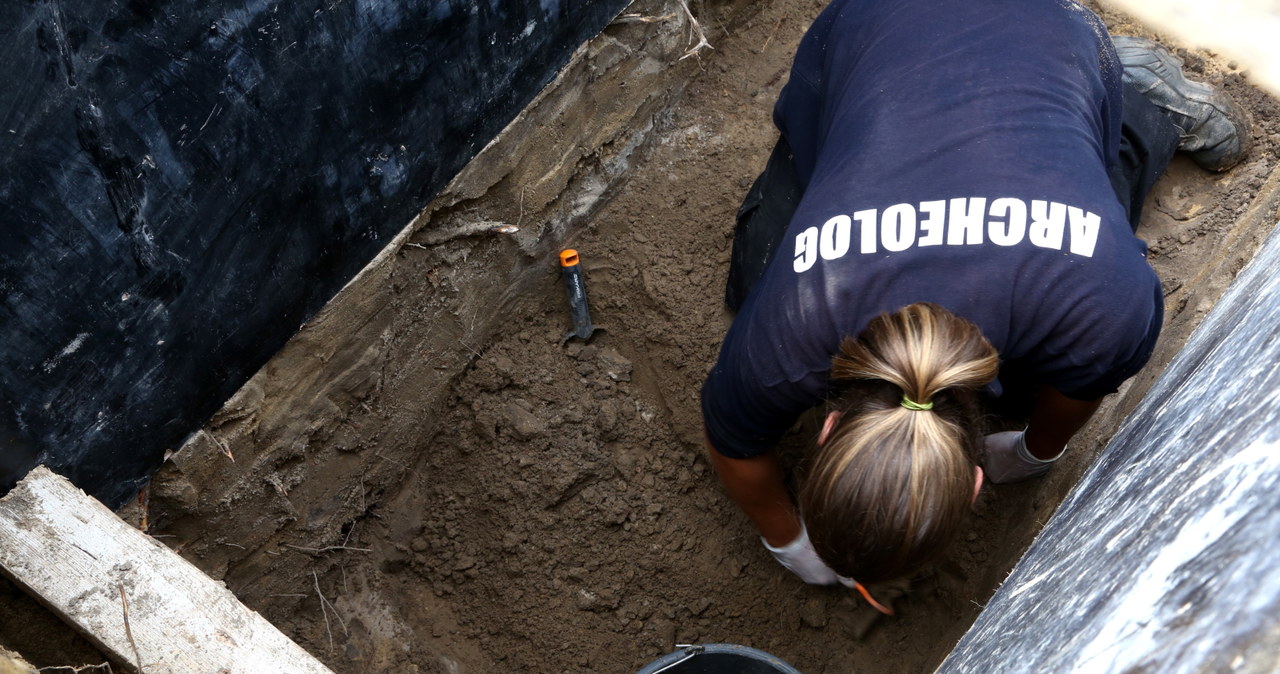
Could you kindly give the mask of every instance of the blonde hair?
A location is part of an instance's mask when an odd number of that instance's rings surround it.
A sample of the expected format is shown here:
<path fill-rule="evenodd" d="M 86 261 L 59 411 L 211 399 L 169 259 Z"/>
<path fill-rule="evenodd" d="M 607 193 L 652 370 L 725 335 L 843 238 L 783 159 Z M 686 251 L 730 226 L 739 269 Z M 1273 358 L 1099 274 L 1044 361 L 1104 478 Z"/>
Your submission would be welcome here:
<path fill-rule="evenodd" d="M 832 381 L 848 380 L 848 389 L 841 398 L 842 416 L 821 446 L 800 493 L 801 507 L 815 550 L 836 572 L 865 583 L 892 579 L 914 571 L 937 555 L 957 532 L 972 499 L 979 433 L 979 389 L 997 375 L 998 354 L 975 325 L 932 303 L 919 303 L 876 317 L 857 338 L 846 338 L 833 362 Z M 904 398 L 928 409 L 910 408 L 903 405 Z"/>

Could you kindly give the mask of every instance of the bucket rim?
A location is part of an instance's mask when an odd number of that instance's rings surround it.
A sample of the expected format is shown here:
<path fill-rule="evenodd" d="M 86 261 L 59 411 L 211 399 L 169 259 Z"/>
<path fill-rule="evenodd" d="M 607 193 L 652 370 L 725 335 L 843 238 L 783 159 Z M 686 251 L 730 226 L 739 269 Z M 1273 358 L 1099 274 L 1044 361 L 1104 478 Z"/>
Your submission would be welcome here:
<path fill-rule="evenodd" d="M 676 644 L 676 650 L 649 663 L 635 674 L 657 674 L 675 665 L 703 654 L 729 654 L 742 655 L 753 660 L 769 664 L 776 669 L 779 674 L 801 674 L 797 669 L 776 656 L 764 651 L 744 645 L 725 643 L 710 643 L 706 644 Z"/>

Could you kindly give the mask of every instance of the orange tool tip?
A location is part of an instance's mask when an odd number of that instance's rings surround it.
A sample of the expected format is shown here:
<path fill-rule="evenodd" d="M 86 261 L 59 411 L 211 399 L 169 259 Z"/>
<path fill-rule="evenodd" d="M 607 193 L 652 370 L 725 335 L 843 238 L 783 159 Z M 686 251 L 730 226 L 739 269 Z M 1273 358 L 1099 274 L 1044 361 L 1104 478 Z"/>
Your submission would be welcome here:
<path fill-rule="evenodd" d="M 881 613 L 886 615 L 893 616 L 895 611 L 885 606 L 876 601 L 862 584 L 855 581 L 854 587 L 859 594 L 874 608 Z"/>
<path fill-rule="evenodd" d="M 578 252 L 574 249 L 565 249 L 559 253 L 560 263 L 562 267 L 570 267 L 579 264 L 579 259 Z"/>

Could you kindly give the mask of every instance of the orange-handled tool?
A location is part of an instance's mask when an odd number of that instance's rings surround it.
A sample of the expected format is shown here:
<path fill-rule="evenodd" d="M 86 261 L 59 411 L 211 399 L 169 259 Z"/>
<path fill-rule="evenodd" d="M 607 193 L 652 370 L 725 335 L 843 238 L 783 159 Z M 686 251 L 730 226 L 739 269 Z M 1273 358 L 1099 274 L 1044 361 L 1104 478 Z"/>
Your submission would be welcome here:
<path fill-rule="evenodd" d="M 566 342 L 573 337 L 577 337 L 585 341 L 589 339 L 597 328 L 591 323 L 587 301 L 584 281 L 580 266 L 580 259 L 577 251 L 573 249 L 565 249 L 559 253 L 562 276 L 565 283 L 574 327 L 572 331 L 566 333 L 562 341 Z"/>

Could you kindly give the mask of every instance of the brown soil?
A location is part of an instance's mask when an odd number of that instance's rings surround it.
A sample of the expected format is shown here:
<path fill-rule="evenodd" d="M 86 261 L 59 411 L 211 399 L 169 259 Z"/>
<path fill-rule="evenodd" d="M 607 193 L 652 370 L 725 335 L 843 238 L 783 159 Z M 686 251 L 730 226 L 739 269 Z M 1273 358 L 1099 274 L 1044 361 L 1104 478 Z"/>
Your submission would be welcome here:
<path fill-rule="evenodd" d="M 909 592 L 894 602 L 899 616 L 882 620 L 844 590 L 805 586 L 769 558 L 751 527 L 722 493 L 703 455 L 697 393 L 729 320 L 721 305 L 734 211 L 777 138 L 769 117 L 798 39 L 821 3 L 793 0 L 772 3 L 743 26 L 711 32 L 716 51 L 702 54 L 702 71 L 666 119 L 657 142 L 591 225 L 565 242 L 582 253 L 594 321 L 605 329 L 587 344 L 560 341 L 569 326 L 563 289 L 550 263 L 541 286 L 503 319 L 505 326 L 491 343 L 477 346 L 473 366 L 455 383 L 439 433 L 423 439 L 421 460 L 379 507 L 382 518 L 359 527 L 350 544 L 375 549 L 344 566 L 339 610 L 351 623 L 338 669 L 385 672 L 412 661 L 423 671 L 532 671 L 631 672 L 681 643 L 731 642 L 767 650 L 806 672 L 930 671 L 948 652 L 1082 470 L 1274 223 L 1275 204 L 1257 201 L 1273 170 L 1275 102 L 1243 84 L 1231 68 L 1200 54 L 1185 53 L 1190 70 L 1224 85 L 1255 112 L 1261 142 L 1247 165 L 1213 176 L 1180 158 L 1157 188 L 1142 230 L 1169 295 L 1168 328 L 1159 353 L 1146 373 L 1113 400 L 1075 447 L 1073 459 L 1040 484 L 987 489 L 971 526 L 943 562 L 911 582 Z M 315 615 L 304 635 L 312 649 L 325 652 L 323 626 Z"/>
<path fill-rule="evenodd" d="M 465 344 L 469 360 L 441 407 L 429 411 L 413 453 L 387 456 L 391 477 L 350 491 L 295 462 L 279 468 L 293 479 L 273 483 L 281 493 L 317 488 L 359 509 L 329 549 L 312 551 L 307 572 L 271 573 L 271 557 L 229 558 L 272 513 L 241 514 L 243 537 L 219 529 L 222 559 L 195 561 L 230 580 L 254 572 L 248 602 L 339 672 L 632 672 L 683 643 L 730 642 L 770 651 L 805 672 L 931 672 L 965 630 L 1070 487 L 1250 256 L 1276 220 L 1277 102 L 1247 85 L 1234 67 L 1207 54 L 1179 50 L 1193 75 L 1225 86 L 1255 117 L 1259 142 L 1248 162 L 1225 174 L 1208 174 L 1179 157 L 1151 196 L 1142 230 L 1168 296 L 1166 330 L 1152 364 L 1107 403 L 1054 473 L 1037 483 L 984 489 L 971 524 L 943 561 L 902 587 L 876 590 L 897 608 L 897 617 L 881 618 L 843 589 L 808 587 L 771 560 L 748 522 L 725 497 L 703 454 L 697 392 L 729 322 L 722 301 L 735 210 L 777 139 L 770 116 L 796 44 L 823 2 L 777 0 L 745 20 L 709 4 L 699 14 L 711 42 L 682 98 L 660 117 L 653 142 L 633 159 L 628 178 L 585 227 L 563 241 L 581 252 L 594 322 L 603 328 L 589 343 L 561 341 L 571 323 L 553 255 L 541 255 L 538 284 L 504 308 L 491 341 Z M 390 419 L 400 402 L 359 381 L 360 395 L 332 402 L 334 419 L 311 421 L 328 430 L 313 437 L 349 455 L 379 450 L 343 444 L 345 422 L 371 406 Z M 787 447 L 800 461 L 810 430 L 798 428 Z M 1119 16 L 1105 15 L 1114 32 L 1143 33 Z M 415 273 L 426 279 L 435 269 L 425 260 Z M 152 533 L 185 536 L 161 524 Z M 329 513 L 291 514 L 317 521 Z M 405 308 L 425 300 L 399 296 Z M 387 330 L 417 329 L 411 320 Z"/>

